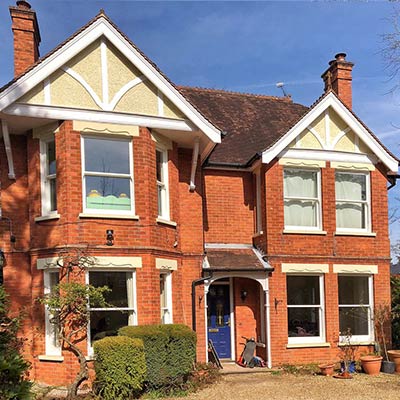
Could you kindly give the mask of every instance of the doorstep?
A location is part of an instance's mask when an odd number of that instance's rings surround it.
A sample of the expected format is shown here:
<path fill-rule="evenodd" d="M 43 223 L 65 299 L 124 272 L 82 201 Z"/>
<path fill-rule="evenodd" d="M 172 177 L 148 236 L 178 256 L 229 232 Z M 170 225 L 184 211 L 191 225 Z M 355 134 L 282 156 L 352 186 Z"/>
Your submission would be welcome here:
<path fill-rule="evenodd" d="M 258 367 L 252 368 L 242 367 L 236 364 L 235 362 L 231 361 L 221 361 L 223 368 L 220 372 L 221 375 L 226 375 L 247 374 L 267 373 L 271 373 L 275 369 L 270 369 L 266 367 L 262 368 Z"/>

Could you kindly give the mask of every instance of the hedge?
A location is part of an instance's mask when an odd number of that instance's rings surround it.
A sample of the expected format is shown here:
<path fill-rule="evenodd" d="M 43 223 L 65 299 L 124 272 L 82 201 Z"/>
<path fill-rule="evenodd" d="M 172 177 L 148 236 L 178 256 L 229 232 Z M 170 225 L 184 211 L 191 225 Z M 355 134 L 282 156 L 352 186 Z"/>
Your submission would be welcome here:
<path fill-rule="evenodd" d="M 119 331 L 119 335 L 142 339 L 144 344 L 145 355 L 147 368 L 146 384 L 151 388 L 170 387 L 185 381 L 188 377 L 192 369 L 195 360 L 196 348 L 196 334 L 185 325 L 173 324 L 168 325 L 154 325 L 132 326 L 123 327 Z"/>
<path fill-rule="evenodd" d="M 95 392 L 100 395 L 103 400 L 123 400 L 132 399 L 138 396 L 142 390 L 146 374 L 146 365 L 143 341 L 139 339 L 135 339 L 127 337 L 120 336 L 118 337 L 107 337 L 98 341 L 94 342 L 95 363 L 96 379 L 94 385 Z"/>

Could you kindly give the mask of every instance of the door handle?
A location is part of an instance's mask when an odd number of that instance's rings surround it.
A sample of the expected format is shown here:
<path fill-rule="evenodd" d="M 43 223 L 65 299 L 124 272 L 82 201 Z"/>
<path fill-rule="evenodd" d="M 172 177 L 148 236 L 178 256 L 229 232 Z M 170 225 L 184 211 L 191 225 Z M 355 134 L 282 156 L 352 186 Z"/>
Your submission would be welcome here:
<path fill-rule="evenodd" d="M 229 317 L 228 320 L 225 324 L 225 325 L 230 327 L 231 326 L 230 319 Z"/>

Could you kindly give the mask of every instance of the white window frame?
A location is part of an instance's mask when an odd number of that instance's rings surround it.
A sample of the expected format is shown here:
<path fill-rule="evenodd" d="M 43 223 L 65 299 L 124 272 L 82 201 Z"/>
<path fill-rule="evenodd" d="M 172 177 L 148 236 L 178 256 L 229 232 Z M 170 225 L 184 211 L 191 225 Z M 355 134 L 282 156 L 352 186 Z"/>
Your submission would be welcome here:
<path fill-rule="evenodd" d="M 284 204 L 286 200 L 311 200 L 316 201 L 317 206 L 317 210 L 316 215 L 317 222 L 316 226 L 304 226 L 288 225 L 284 225 L 284 229 L 288 231 L 322 231 L 322 200 L 321 177 L 321 169 L 311 168 L 284 167 L 284 171 L 298 171 L 317 172 L 317 198 L 293 197 L 289 197 L 285 196 L 284 190 L 284 186 L 283 186 L 283 190 Z M 283 185 L 284 185 L 284 174 L 283 176 Z"/>
<path fill-rule="evenodd" d="M 172 297 L 172 271 L 160 271 L 160 281 L 163 277 L 164 281 L 164 289 L 166 292 L 166 307 L 161 307 L 161 303 L 160 301 L 161 324 L 173 324 Z M 165 319 L 163 321 L 163 315 Z"/>
<path fill-rule="evenodd" d="M 86 214 L 123 215 L 135 216 L 134 186 L 133 159 L 133 143 L 131 138 L 113 136 L 91 135 L 86 134 L 81 136 L 81 149 L 82 183 L 82 195 L 83 213 Z M 100 209 L 86 208 L 86 176 L 90 176 L 112 178 L 123 178 L 130 179 L 130 188 L 131 210 L 129 211 L 120 210 Z M 109 141 L 117 141 L 126 142 L 129 147 L 129 174 L 117 173 L 89 172 L 85 172 L 85 139 L 95 139 Z"/>
<path fill-rule="evenodd" d="M 255 209 L 256 213 L 255 220 L 255 233 L 257 234 L 261 234 L 262 232 L 262 214 L 261 199 L 262 201 L 261 192 L 261 174 L 259 169 L 255 173 L 256 195 L 256 202 Z"/>
<path fill-rule="evenodd" d="M 336 203 L 340 202 L 341 203 L 349 203 L 366 204 L 367 208 L 365 215 L 366 220 L 365 223 L 366 228 L 362 229 L 350 228 L 342 228 L 338 227 L 336 221 L 336 231 L 340 233 L 370 233 L 372 228 L 371 219 L 371 197 L 370 172 L 357 172 L 345 170 L 335 170 L 335 185 L 336 183 L 336 174 L 361 175 L 366 176 L 366 200 L 357 201 L 345 200 L 337 199 L 335 190 L 335 216 L 337 222 L 336 211 Z"/>
<path fill-rule="evenodd" d="M 326 338 L 325 315 L 325 309 L 324 286 L 324 274 L 300 273 L 291 273 L 287 275 L 286 273 L 287 277 L 294 276 L 302 276 L 306 277 L 315 276 L 319 277 L 319 285 L 320 305 L 291 305 L 287 304 L 287 317 L 289 308 L 319 308 L 319 330 L 320 334 L 319 336 L 311 337 L 307 336 L 291 337 L 290 338 L 288 334 L 288 344 L 297 344 L 320 343 L 325 343 Z"/>
<path fill-rule="evenodd" d="M 157 181 L 157 208 L 158 209 L 158 203 L 161 202 L 161 215 L 158 210 L 157 209 L 158 216 L 158 218 L 170 221 L 170 215 L 169 192 L 169 185 L 168 162 L 168 150 L 160 146 L 156 146 L 156 156 L 158 151 L 161 155 L 162 159 L 161 174 L 162 181 Z M 161 199 L 158 197 L 161 189 Z M 157 170 L 157 164 L 156 167 Z"/>
<path fill-rule="evenodd" d="M 341 276 L 356 277 L 362 278 L 360 277 L 368 277 L 368 288 L 369 292 L 368 294 L 369 302 L 369 306 L 358 304 L 348 304 L 344 305 L 338 304 L 340 313 L 340 308 L 350 308 L 354 307 L 361 308 L 368 308 L 368 335 L 352 335 L 351 340 L 352 343 L 373 343 L 375 338 L 374 331 L 374 327 L 373 312 L 374 308 L 373 295 L 373 275 L 367 274 L 357 274 L 338 274 L 338 279 L 340 275 Z M 342 343 L 345 339 L 345 336 L 340 336 L 340 340 Z M 338 295 L 339 293 L 339 278 L 338 280 Z"/>
<path fill-rule="evenodd" d="M 115 308 L 111 307 L 103 308 L 98 308 L 96 307 L 92 308 L 88 305 L 89 312 L 94 311 L 125 311 L 130 313 L 128 320 L 128 326 L 134 326 L 138 324 L 137 311 L 137 297 L 136 274 L 136 269 L 125 269 L 117 268 L 119 269 L 99 268 L 90 268 L 90 270 L 86 270 L 85 279 L 87 286 L 90 282 L 89 276 L 90 272 L 120 272 L 131 273 L 129 285 L 132 294 L 131 298 L 133 303 L 128 307 L 121 307 Z M 94 355 L 93 348 L 90 333 L 90 317 L 89 322 L 87 329 L 87 337 L 88 355 Z"/>
<path fill-rule="evenodd" d="M 51 314 L 47 305 L 45 305 L 45 354 L 53 356 L 62 356 L 62 346 L 60 341 L 56 346 L 57 338 L 57 333 L 55 324 L 50 322 Z M 50 274 L 59 274 L 59 269 L 52 268 L 50 269 L 46 269 L 43 271 L 44 289 L 44 294 L 47 295 L 51 293 L 51 285 Z"/>
<path fill-rule="evenodd" d="M 49 216 L 57 214 L 57 210 L 51 210 L 51 189 L 50 180 L 56 180 L 56 199 L 57 197 L 57 174 L 49 174 L 47 157 L 48 147 L 49 143 L 54 142 L 55 144 L 55 136 L 51 135 L 40 140 L 40 165 L 41 187 L 41 212 L 42 216 Z M 56 157 L 57 159 L 57 152 Z"/>

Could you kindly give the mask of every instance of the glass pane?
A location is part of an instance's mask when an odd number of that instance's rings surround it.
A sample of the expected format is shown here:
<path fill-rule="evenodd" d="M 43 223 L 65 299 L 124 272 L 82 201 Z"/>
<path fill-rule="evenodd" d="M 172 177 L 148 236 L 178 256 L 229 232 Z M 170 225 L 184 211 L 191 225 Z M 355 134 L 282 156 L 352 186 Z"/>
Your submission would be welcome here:
<path fill-rule="evenodd" d="M 342 275 L 338 277 L 339 291 L 339 305 L 345 305 L 347 304 L 352 305 L 369 305 L 369 277 L 363 276 L 358 277 L 354 276 L 348 276 Z"/>
<path fill-rule="evenodd" d="M 366 204 L 354 203 L 342 203 L 338 202 L 340 203 L 336 203 L 336 214 L 337 228 L 366 229 L 366 212 L 367 208 Z"/>
<path fill-rule="evenodd" d="M 342 333 L 347 331 L 349 328 L 352 334 L 353 335 L 368 335 L 368 308 L 343 307 L 339 307 L 339 328 Z"/>
<path fill-rule="evenodd" d="M 130 312 L 114 311 L 90 311 L 90 335 L 92 343 L 97 340 L 101 339 L 107 336 L 116 336 L 120 328 L 128 325 L 128 321 Z"/>
<path fill-rule="evenodd" d="M 126 178 L 110 178 L 102 177 L 86 176 L 85 178 L 87 199 L 86 197 L 86 207 L 92 209 L 122 210 L 127 211 L 131 210 L 130 187 L 130 179 Z"/>
<path fill-rule="evenodd" d="M 56 174 L 56 161 L 55 146 L 55 142 L 54 140 L 47 143 L 47 159 L 48 171 L 48 175 Z"/>
<path fill-rule="evenodd" d="M 290 170 L 284 169 L 284 197 L 296 197 L 317 198 L 317 172 L 315 171 Z"/>
<path fill-rule="evenodd" d="M 336 195 L 337 200 L 366 200 L 366 175 L 359 174 L 341 173 L 336 173 L 335 185 Z"/>
<path fill-rule="evenodd" d="M 166 275 L 162 274 L 160 276 L 160 303 L 161 309 L 166 308 L 167 304 L 166 293 Z"/>
<path fill-rule="evenodd" d="M 162 182 L 163 182 L 162 165 L 163 167 L 163 153 L 157 150 L 156 153 L 156 167 L 157 181 Z"/>
<path fill-rule="evenodd" d="M 287 301 L 288 305 L 320 305 L 320 295 L 319 280 L 320 280 L 318 276 L 287 276 Z"/>
<path fill-rule="evenodd" d="M 50 211 L 56 211 L 57 209 L 57 201 L 56 184 L 56 180 L 55 178 L 49 180 L 50 190 Z"/>
<path fill-rule="evenodd" d="M 313 307 L 311 308 L 288 308 L 288 337 L 311 337 L 320 336 L 319 327 L 319 307 Z"/>
<path fill-rule="evenodd" d="M 284 218 L 285 226 L 296 226 L 317 227 L 317 201 L 293 200 L 285 200 L 284 205 Z"/>
<path fill-rule="evenodd" d="M 165 192 L 165 187 L 162 185 L 157 184 L 158 200 L 158 214 L 159 216 L 163 216 L 163 207 Z"/>
<path fill-rule="evenodd" d="M 93 172 L 118 173 L 130 174 L 129 157 L 129 147 L 131 143 L 129 141 L 115 140 L 110 140 L 91 138 L 85 138 L 85 170 Z"/>
<path fill-rule="evenodd" d="M 52 291 L 55 286 L 59 284 L 59 272 L 57 271 L 53 271 L 55 272 L 49 272 L 49 279 L 50 291 Z"/>
<path fill-rule="evenodd" d="M 131 293 L 128 289 L 128 279 L 133 273 L 121 272 L 95 271 L 97 272 L 89 272 L 89 281 L 92 286 L 98 287 L 107 286 L 111 291 L 105 294 L 105 300 L 109 303 L 111 307 L 129 307 L 128 295 Z"/>

